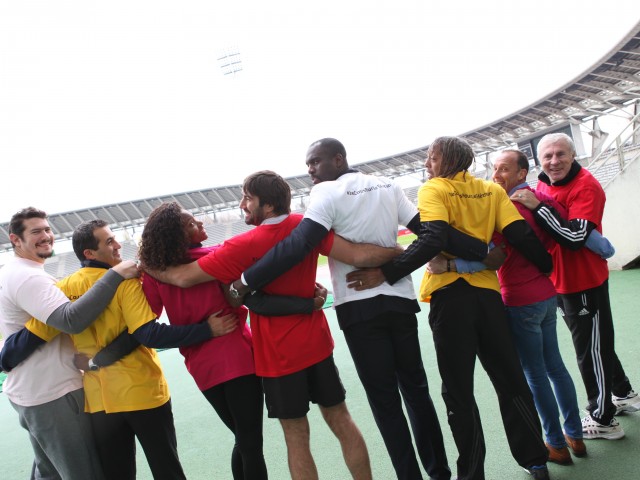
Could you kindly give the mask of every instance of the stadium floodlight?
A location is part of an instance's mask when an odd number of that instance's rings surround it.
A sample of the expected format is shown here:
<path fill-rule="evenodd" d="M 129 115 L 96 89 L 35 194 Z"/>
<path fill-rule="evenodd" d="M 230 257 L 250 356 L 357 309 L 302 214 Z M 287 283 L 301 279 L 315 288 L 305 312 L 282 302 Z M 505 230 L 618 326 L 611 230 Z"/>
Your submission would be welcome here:
<path fill-rule="evenodd" d="M 236 47 L 229 47 L 222 51 L 217 59 L 218 62 L 222 71 L 223 75 L 235 75 L 242 70 L 242 64 L 239 49 Z"/>

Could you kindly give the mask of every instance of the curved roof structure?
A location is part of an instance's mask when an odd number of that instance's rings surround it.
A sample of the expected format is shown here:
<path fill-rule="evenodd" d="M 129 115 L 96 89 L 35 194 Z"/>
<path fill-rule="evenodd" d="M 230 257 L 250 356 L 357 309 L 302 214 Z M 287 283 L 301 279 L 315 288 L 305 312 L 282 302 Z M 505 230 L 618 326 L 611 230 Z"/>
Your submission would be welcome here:
<path fill-rule="evenodd" d="M 478 154 L 485 154 L 539 136 L 568 124 L 581 124 L 589 120 L 640 101 L 640 21 L 630 33 L 606 55 L 585 72 L 568 83 L 540 100 L 514 113 L 472 131 L 462 134 Z M 57 238 L 69 239 L 77 223 L 99 217 L 110 222 L 114 228 L 133 228 L 143 224 L 153 208 L 165 201 L 176 201 L 195 214 L 214 214 L 236 209 L 241 193 L 240 184 L 209 189 L 186 192 L 113 204 L 50 215 L 49 222 Z M 365 173 L 396 177 L 425 170 L 423 164 L 428 146 L 414 150 L 352 166 Z M 306 174 L 286 179 L 291 186 L 294 198 L 306 196 L 313 185 Z M 11 249 L 8 234 L 8 222 L 0 225 L 0 252 Z"/>
<path fill-rule="evenodd" d="M 606 114 L 640 100 L 640 21 L 629 34 L 606 55 L 585 72 L 550 94 L 538 101 L 512 114 L 462 135 L 478 153 L 493 151 L 532 137 L 541 135 L 564 124 L 571 123 L 583 123 L 592 118 Z"/>

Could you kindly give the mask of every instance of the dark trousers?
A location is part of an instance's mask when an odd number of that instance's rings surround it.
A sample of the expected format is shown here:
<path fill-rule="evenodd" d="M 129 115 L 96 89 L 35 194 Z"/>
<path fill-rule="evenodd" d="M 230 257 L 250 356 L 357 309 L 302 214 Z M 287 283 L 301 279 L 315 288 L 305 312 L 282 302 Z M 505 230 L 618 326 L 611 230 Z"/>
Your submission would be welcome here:
<path fill-rule="evenodd" d="M 231 457 L 231 468 L 234 480 L 264 480 L 268 479 L 266 466 L 263 454 L 263 409 L 264 403 L 261 383 L 259 378 L 254 375 L 248 375 L 235 378 L 206 390 L 202 392 L 205 397 L 215 410 L 223 422 L 233 433 L 236 438 Z"/>
<path fill-rule="evenodd" d="M 186 479 L 178 457 L 176 436 L 170 400 L 163 405 L 157 408 L 127 412 L 110 413 L 100 412 L 90 414 L 92 425 L 100 459 L 107 480 L 136 480 L 136 466 L 135 453 L 136 449 L 135 438 L 137 437 L 143 449 L 153 476 L 154 480 L 173 480 Z"/>
<path fill-rule="evenodd" d="M 385 443 L 398 479 L 409 480 L 421 479 L 422 476 L 413 446 L 410 429 L 402 409 L 403 398 L 419 456 L 426 471 L 432 479 L 449 479 L 451 474 L 447 461 L 441 430 L 429 392 L 426 374 L 422 362 L 415 314 L 387 312 L 372 319 L 351 325 L 343 331 L 360 379 L 365 390 L 375 420 Z"/>
<path fill-rule="evenodd" d="M 614 329 L 608 290 L 608 280 L 598 287 L 577 293 L 558 295 L 558 304 L 564 319 L 571 333 L 579 369 L 584 383 L 589 403 L 587 409 L 595 420 L 605 425 L 609 424 L 615 413 L 616 409 L 611 400 L 611 394 L 624 397 L 631 389 L 631 385 L 615 352 L 614 343 Z"/>
<path fill-rule="evenodd" d="M 437 291 L 432 295 L 429 320 L 432 329 L 439 370 L 443 384 L 442 393 L 447 409 L 447 416 L 458 451 L 457 471 L 459 480 L 484 480 L 484 462 L 486 450 L 481 422 L 473 391 L 475 360 L 479 358 L 497 393 L 502 420 L 512 455 L 520 466 L 544 465 L 549 455 L 542 439 L 541 426 L 535 406 L 510 334 L 503 303 L 499 294 L 493 290 L 474 287 L 460 279 L 449 286 Z"/>

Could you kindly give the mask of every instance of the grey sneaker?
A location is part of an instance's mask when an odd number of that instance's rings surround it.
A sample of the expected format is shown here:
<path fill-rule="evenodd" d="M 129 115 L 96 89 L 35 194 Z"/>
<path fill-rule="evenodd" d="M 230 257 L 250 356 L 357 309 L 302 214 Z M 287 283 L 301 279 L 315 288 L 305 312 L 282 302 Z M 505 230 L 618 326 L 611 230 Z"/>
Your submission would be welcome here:
<path fill-rule="evenodd" d="M 616 419 L 612 419 L 609 425 L 603 425 L 594 420 L 590 415 L 588 415 L 582 419 L 583 439 L 597 439 L 601 438 L 611 440 L 616 440 L 624 437 L 625 435 L 624 431 Z"/>
<path fill-rule="evenodd" d="M 624 413 L 632 413 L 636 412 L 640 410 L 640 395 L 632 390 L 624 397 L 618 397 L 612 394 L 612 402 L 616 408 L 615 416 Z"/>

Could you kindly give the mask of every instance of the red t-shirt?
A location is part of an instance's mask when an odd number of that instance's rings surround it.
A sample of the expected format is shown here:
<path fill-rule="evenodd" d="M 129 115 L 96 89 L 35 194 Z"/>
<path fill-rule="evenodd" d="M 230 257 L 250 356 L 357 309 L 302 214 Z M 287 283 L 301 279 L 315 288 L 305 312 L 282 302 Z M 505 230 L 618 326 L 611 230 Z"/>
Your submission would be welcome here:
<path fill-rule="evenodd" d="M 551 277 L 558 293 L 563 294 L 575 293 L 600 286 L 609 276 L 607 261 L 584 246 L 575 252 L 560 246 L 554 252 L 553 256 L 554 270 Z M 537 185 L 537 190 L 550 196 L 566 207 L 568 220 L 585 219 L 595 224 L 598 231 L 602 233 L 601 223 L 606 199 L 604 191 L 599 183 L 587 169 L 581 168 L 575 178 L 565 185 L 558 186 L 548 185 L 541 181 Z"/>
<path fill-rule="evenodd" d="M 142 289 L 154 313 L 159 316 L 164 309 L 172 325 L 188 325 L 198 323 L 213 313 L 221 311 L 221 315 L 235 312 L 241 323 L 240 327 L 228 334 L 195 345 L 179 348 L 184 357 L 186 366 L 201 392 L 216 385 L 241 376 L 253 374 L 255 370 L 252 349 L 251 332 L 246 322 L 247 316 L 247 309 L 243 307 L 235 309 L 228 304 L 219 282 L 215 281 L 195 285 L 189 288 L 181 288 L 160 282 L 149 275 L 143 275 Z M 190 257 L 195 260 L 211 252 L 215 247 L 189 249 Z"/>
<path fill-rule="evenodd" d="M 253 340 L 256 374 L 265 377 L 276 377 L 286 375 L 300 371 L 327 358 L 333 352 L 333 339 L 325 316 L 322 311 L 315 311 L 311 314 L 299 314 L 269 317 L 251 313 L 251 326 Z M 250 231 L 236 236 L 226 241 L 217 249 L 198 260 L 199 266 L 208 274 L 225 283 L 230 283 L 240 277 L 243 271 L 260 259 L 271 247 L 289 235 L 302 219 L 302 215 L 292 214 L 279 223 L 264 223 Z M 269 284 L 263 289 L 265 293 L 279 295 L 289 295 L 312 298 L 314 294 L 317 263 L 319 253 L 328 255 L 333 244 L 334 235 L 331 231 L 316 249 L 311 252 L 304 260 Z"/>
<path fill-rule="evenodd" d="M 494 244 L 499 245 L 505 242 L 507 256 L 506 260 L 497 272 L 500 283 L 502 297 L 505 305 L 514 307 L 528 305 L 548 299 L 556 295 L 556 291 L 549 277 L 540 272 L 539 269 L 508 243 L 504 241 L 504 237 L 496 232 L 493 237 Z M 532 212 L 524 206 L 518 202 L 513 202 L 519 212 L 531 227 L 548 251 L 552 254 L 554 249 L 558 247 L 556 242 L 536 223 Z M 534 192 L 539 201 L 549 204 L 557 209 L 564 217 L 566 213 L 563 207 L 548 196 L 539 192 Z"/>

